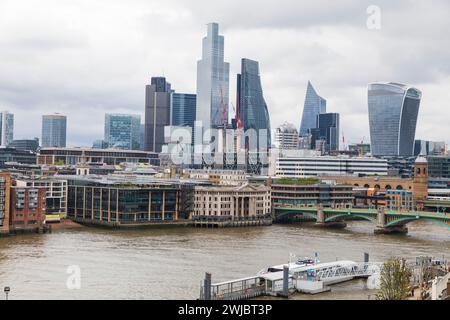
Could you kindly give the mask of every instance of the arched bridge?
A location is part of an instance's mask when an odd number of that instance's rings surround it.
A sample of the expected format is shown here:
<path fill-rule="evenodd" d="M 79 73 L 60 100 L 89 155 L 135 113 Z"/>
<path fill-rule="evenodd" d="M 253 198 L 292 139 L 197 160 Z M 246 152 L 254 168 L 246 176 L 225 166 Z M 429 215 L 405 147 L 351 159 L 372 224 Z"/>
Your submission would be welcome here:
<path fill-rule="evenodd" d="M 347 219 L 353 219 L 357 218 L 366 220 L 376 224 L 375 233 L 407 232 L 406 224 L 413 221 L 421 220 L 430 221 L 446 228 L 450 231 L 450 216 L 444 213 L 440 213 L 417 211 L 392 211 L 367 209 L 345 208 L 339 209 L 331 208 L 309 207 L 274 207 L 273 212 L 275 216 L 275 221 L 281 221 L 283 217 L 296 216 L 301 216 L 308 220 L 314 220 L 317 224 L 326 225 L 331 225 L 337 222 L 341 222 Z"/>

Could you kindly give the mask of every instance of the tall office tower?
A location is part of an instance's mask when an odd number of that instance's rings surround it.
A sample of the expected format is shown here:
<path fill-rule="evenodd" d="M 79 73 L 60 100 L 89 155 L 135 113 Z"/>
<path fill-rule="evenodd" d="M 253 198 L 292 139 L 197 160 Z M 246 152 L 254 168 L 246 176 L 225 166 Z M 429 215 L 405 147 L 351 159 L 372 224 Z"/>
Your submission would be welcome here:
<path fill-rule="evenodd" d="M 185 126 L 194 127 L 194 123 L 196 118 L 196 95 L 194 94 L 176 93 L 172 93 L 171 102 L 171 126 Z"/>
<path fill-rule="evenodd" d="M 281 126 L 276 129 L 275 134 L 275 143 L 277 148 L 285 150 L 288 149 L 299 149 L 299 139 L 298 130 L 291 124 L 286 122 Z"/>
<path fill-rule="evenodd" d="M 104 140 L 107 144 L 108 148 L 114 149 L 135 150 L 140 150 L 140 125 L 141 119 L 140 115 L 122 114 L 105 114 Z"/>
<path fill-rule="evenodd" d="M 414 146 L 416 126 L 421 97 L 422 93 L 417 89 L 402 84 L 389 82 L 391 83 L 373 83 L 368 85 L 368 101 L 369 121 L 371 144 L 372 155 L 377 156 L 412 156 L 414 151 Z"/>
<path fill-rule="evenodd" d="M 309 131 L 311 135 L 311 149 L 316 149 L 317 145 L 317 141 L 323 141 L 324 145 L 324 151 L 326 152 L 339 150 L 339 113 L 324 113 L 322 114 L 318 114 L 316 120 L 316 128 L 310 129 Z"/>
<path fill-rule="evenodd" d="M 41 138 L 42 142 L 42 147 L 66 147 L 66 137 L 67 117 L 63 115 L 57 113 L 52 115 L 43 115 L 42 120 L 42 136 Z"/>
<path fill-rule="evenodd" d="M 201 121 L 203 130 L 201 136 L 203 139 L 203 134 L 207 129 L 221 127 L 223 123 L 228 124 L 229 84 L 229 63 L 224 62 L 224 37 L 219 35 L 219 27 L 217 23 L 209 23 L 207 26 L 207 36 L 203 38 L 202 45 L 202 59 L 197 62 L 197 98 L 196 121 Z M 209 137 L 205 137 L 204 140 L 208 141 Z"/>
<path fill-rule="evenodd" d="M 164 77 L 152 77 L 151 84 L 146 86 L 145 103 L 145 127 L 144 142 L 146 151 L 161 152 L 164 141 L 164 127 L 170 125 L 170 100 L 172 91 L 170 83 L 168 83 Z"/>
<path fill-rule="evenodd" d="M 145 149 L 145 124 L 142 124 L 141 122 L 140 127 L 140 150 L 144 151 Z"/>
<path fill-rule="evenodd" d="M 237 79 L 238 86 L 237 91 L 238 101 L 237 114 L 244 130 L 255 129 L 258 135 L 258 130 L 265 129 L 267 132 L 266 141 L 259 141 L 259 134 L 258 137 L 258 151 L 262 148 L 266 150 L 271 147 L 270 119 L 266 103 L 264 99 L 260 78 L 258 62 L 248 59 L 242 59 L 241 64 L 241 74 L 238 74 Z"/>
<path fill-rule="evenodd" d="M 308 81 L 307 89 L 304 106 L 301 123 L 299 131 L 300 136 L 304 136 L 308 134 L 308 130 L 311 129 L 316 128 L 316 123 L 317 115 L 322 113 L 326 113 L 326 100 L 317 94 L 310 81 Z"/>
<path fill-rule="evenodd" d="M 1 146 L 8 146 L 12 143 L 13 139 L 14 131 L 14 114 L 8 112 L 8 111 L 4 111 L 0 113 L 0 124 L 1 142 Z"/>

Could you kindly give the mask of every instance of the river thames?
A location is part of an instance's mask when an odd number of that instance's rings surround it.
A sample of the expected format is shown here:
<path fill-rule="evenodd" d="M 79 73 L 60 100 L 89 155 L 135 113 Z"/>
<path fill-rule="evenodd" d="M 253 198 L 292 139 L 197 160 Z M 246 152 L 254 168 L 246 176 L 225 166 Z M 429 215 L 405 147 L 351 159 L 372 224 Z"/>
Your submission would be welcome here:
<path fill-rule="evenodd" d="M 369 252 L 371 261 L 380 261 L 392 257 L 401 257 L 412 259 L 419 255 L 429 255 L 439 258 L 450 258 L 450 230 L 428 222 L 415 222 L 408 225 L 409 231 L 408 235 L 373 235 L 374 225 L 363 221 L 348 222 L 347 228 L 338 230 L 317 228 L 310 224 L 280 225 L 265 227 L 218 229 L 197 229 L 187 228 L 123 230 L 98 229 L 90 227 L 62 230 L 55 230 L 52 234 L 14 236 L 0 239 L 0 289 L 8 285 L 11 289 L 9 299 L 197 299 L 205 271 L 212 272 L 213 282 L 229 280 L 253 275 L 267 266 L 288 262 L 290 252 L 302 256 L 312 256 L 318 251 L 320 261 L 325 262 L 340 259 L 363 261 L 363 252 Z M 375 292 L 365 288 L 365 281 L 359 280 L 332 286 L 332 291 L 314 296 L 299 294 L 294 295 L 291 299 L 366 299 Z M 69 266 L 76 266 L 81 272 L 80 289 L 67 288 L 68 270 Z"/>

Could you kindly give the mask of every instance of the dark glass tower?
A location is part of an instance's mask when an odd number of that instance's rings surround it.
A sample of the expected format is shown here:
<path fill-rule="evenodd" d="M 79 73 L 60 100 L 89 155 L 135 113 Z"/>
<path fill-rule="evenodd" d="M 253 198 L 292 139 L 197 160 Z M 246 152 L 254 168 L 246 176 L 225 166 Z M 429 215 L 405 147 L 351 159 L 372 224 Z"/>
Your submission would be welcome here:
<path fill-rule="evenodd" d="M 164 77 L 153 77 L 151 80 L 151 85 L 146 85 L 145 108 L 145 124 L 144 143 L 146 151 L 161 152 L 164 141 L 164 127 L 170 125 L 170 109 L 171 87 Z"/>
<path fill-rule="evenodd" d="M 416 126 L 421 97 L 422 95 L 420 91 L 416 89 L 402 84 L 394 83 L 374 83 L 369 85 L 368 90 L 369 124 L 370 128 L 371 144 L 371 148 L 373 156 L 412 156 L 414 151 L 414 146 Z"/>
<path fill-rule="evenodd" d="M 237 92 L 238 101 L 237 112 L 238 117 L 244 130 L 255 129 L 257 133 L 262 129 L 267 130 L 266 141 L 260 141 L 258 136 L 258 151 L 266 151 L 271 146 L 270 119 L 266 103 L 264 99 L 260 78 L 258 62 L 248 59 L 242 59 L 241 66 L 241 74 L 238 74 L 237 81 L 238 85 Z"/>
<path fill-rule="evenodd" d="M 310 129 L 311 136 L 311 148 L 314 149 L 316 148 L 316 140 L 323 140 L 325 143 L 325 150 L 326 152 L 339 150 L 339 113 L 324 113 L 317 115 L 316 126 L 317 128 Z"/>

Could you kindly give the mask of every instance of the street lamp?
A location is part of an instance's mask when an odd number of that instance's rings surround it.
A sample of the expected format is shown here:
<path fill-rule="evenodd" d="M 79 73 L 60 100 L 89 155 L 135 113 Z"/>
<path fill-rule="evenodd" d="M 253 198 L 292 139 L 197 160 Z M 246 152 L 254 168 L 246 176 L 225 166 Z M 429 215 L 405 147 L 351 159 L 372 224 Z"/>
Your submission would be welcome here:
<path fill-rule="evenodd" d="M 8 299 L 8 295 L 10 291 L 10 287 L 6 286 L 5 288 L 4 286 L 4 291 L 6 298 L 7 301 Z"/>

